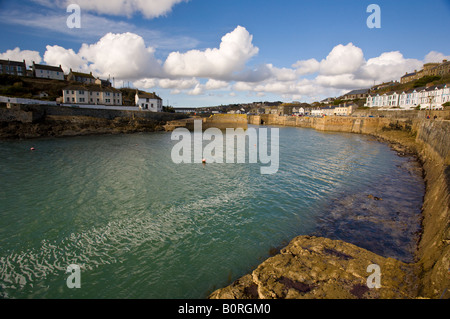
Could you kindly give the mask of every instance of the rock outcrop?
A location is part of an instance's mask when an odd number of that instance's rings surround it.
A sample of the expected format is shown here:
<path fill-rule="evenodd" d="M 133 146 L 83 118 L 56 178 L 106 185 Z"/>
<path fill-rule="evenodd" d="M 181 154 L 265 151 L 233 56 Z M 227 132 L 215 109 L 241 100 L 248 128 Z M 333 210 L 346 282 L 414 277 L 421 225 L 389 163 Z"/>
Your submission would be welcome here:
<path fill-rule="evenodd" d="M 299 236 L 291 241 L 289 245 L 281 250 L 280 253 L 268 259 L 261 264 L 250 274 L 244 276 L 225 288 L 215 291 L 209 298 L 214 299 L 322 299 L 326 298 L 337 299 L 377 299 L 412 298 L 416 297 L 419 289 L 417 282 L 418 270 L 417 266 L 406 264 L 391 258 L 385 258 L 346 242 L 319 237 Z M 372 283 L 372 271 L 367 272 L 369 265 L 378 265 L 380 272 L 380 287 L 369 288 L 366 282 Z"/>

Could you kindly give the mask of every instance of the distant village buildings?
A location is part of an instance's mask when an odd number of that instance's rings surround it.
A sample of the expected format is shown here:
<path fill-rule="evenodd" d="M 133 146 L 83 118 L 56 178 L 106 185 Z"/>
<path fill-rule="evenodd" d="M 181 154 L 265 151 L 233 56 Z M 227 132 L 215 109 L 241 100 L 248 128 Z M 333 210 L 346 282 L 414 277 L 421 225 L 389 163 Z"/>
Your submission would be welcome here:
<path fill-rule="evenodd" d="M 404 91 L 397 91 L 381 94 L 373 94 L 368 96 L 364 106 L 369 107 L 382 107 L 406 109 L 418 108 L 423 109 L 434 109 L 438 110 L 443 108 L 442 104 L 450 101 L 450 87 L 446 84 L 434 85 L 426 87 L 421 87 Z"/>
<path fill-rule="evenodd" d="M 44 65 L 39 64 L 35 64 L 33 60 L 32 68 L 32 72 L 33 76 L 37 78 L 41 78 L 59 80 L 64 80 L 64 73 L 61 67 L 61 64 L 59 67 Z"/>
<path fill-rule="evenodd" d="M 144 93 L 137 91 L 136 90 L 135 98 L 135 102 L 136 106 L 138 106 L 140 110 L 147 110 L 153 112 L 162 112 L 163 108 L 162 107 L 162 99 L 153 92 L 153 93 Z"/>
<path fill-rule="evenodd" d="M 450 101 L 450 84 L 429 85 L 412 89 L 395 90 L 385 93 L 377 93 L 383 92 L 390 87 L 398 87 L 398 82 L 391 81 L 374 86 L 369 89 L 361 89 L 353 90 L 337 98 L 328 98 L 321 101 L 319 105 L 328 105 L 324 107 L 309 107 L 308 104 L 297 102 L 290 103 L 274 102 L 257 103 L 252 105 L 251 113 L 258 114 L 275 114 L 280 116 L 291 115 L 302 116 L 306 115 L 321 116 L 350 116 L 355 110 L 357 105 L 351 102 L 355 100 L 365 100 L 365 107 L 409 109 L 443 109 L 443 104 Z M 71 69 L 66 76 L 61 66 L 54 66 L 37 64 L 33 61 L 28 71 L 25 61 L 0 60 L 0 74 L 5 74 L 17 76 L 29 76 L 44 79 L 71 81 L 73 83 L 63 89 L 63 96 L 59 99 L 61 103 L 92 105 L 111 105 L 116 106 L 123 105 L 124 99 L 121 91 L 113 87 L 109 79 L 95 78 L 92 73 L 75 72 Z M 421 70 L 405 74 L 400 80 L 401 84 L 412 82 L 427 76 L 437 76 L 441 77 L 450 74 L 450 61 L 444 60 L 440 63 L 426 63 Z M 151 93 L 136 91 L 134 105 L 140 109 L 153 112 L 163 112 L 162 99 L 155 92 Z M 246 113 L 246 109 L 235 109 L 228 112 L 241 113 Z M 39 92 L 39 97 L 48 97 L 48 92 Z M 127 104 L 133 103 L 130 96 L 126 97 Z M 338 106 L 336 102 L 346 102 Z M 186 112 L 180 109 L 174 112 Z"/>
<path fill-rule="evenodd" d="M 443 59 L 442 63 L 427 63 L 423 65 L 423 69 L 419 71 L 415 70 L 414 72 L 408 73 L 401 77 L 400 82 L 402 84 L 414 81 L 419 79 L 425 76 L 442 76 L 450 73 L 450 61 L 444 60 Z"/>
<path fill-rule="evenodd" d="M 26 67 L 25 60 L 22 61 L 24 62 L 5 60 L 0 60 L 0 74 L 6 74 L 20 76 L 26 76 Z"/>
<path fill-rule="evenodd" d="M 33 61 L 29 71 L 27 70 L 25 60 L 21 61 L 0 60 L 0 74 L 5 74 L 17 76 L 28 76 L 38 78 L 65 81 L 77 82 L 80 84 L 72 84 L 62 89 L 63 96 L 56 100 L 65 104 L 119 106 L 123 106 L 123 99 L 122 92 L 112 86 L 110 80 L 101 79 L 93 76 L 92 72 L 88 73 L 77 72 L 70 69 L 69 73 L 65 75 L 61 65 L 55 66 L 37 64 Z M 162 99 L 154 93 L 147 93 L 142 91 L 136 94 L 135 106 L 142 110 L 146 110 L 154 112 L 163 112 Z M 48 93 L 44 92 L 39 92 L 39 97 L 48 97 Z"/>
<path fill-rule="evenodd" d="M 79 82 L 85 84 L 94 84 L 96 80 L 94 76 L 93 76 L 91 71 L 88 75 L 87 73 L 75 72 L 71 69 L 68 75 L 67 76 L 67 80 L 70 81 L 74 81 Z"/>
<path fill-rule="evenodd" d="M 93 85 L 83 86 L 69 86 L 63 89 L 63 99 L 64 103 L 73 104 L 105 105 L 122 105 L 122 93 L 120 90 L 110 87 L 104 87 L 100 85 Z"/>

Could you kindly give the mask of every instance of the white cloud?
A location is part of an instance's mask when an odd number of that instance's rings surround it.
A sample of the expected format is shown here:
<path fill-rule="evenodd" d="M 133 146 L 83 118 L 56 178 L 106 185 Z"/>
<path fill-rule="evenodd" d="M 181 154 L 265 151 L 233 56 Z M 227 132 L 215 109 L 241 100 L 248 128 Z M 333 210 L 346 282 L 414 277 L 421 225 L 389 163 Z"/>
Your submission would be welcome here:
<path fill-rule="evenodd" d="M 66 72 L 70 69 L 86 72 L 91 71 L 98 76 L 103 77 L 113 77 L 120 80 L 136 80 L 146 78 L 158 77 L 162 75 L 162 69 L 160 63 L 154 56 L 154 49 L 146 46 L 143 38 L 138 35 L 127 32 L 128 33 L 117 34 L 109 33 L 104 36 L 97 42 L 93 44 L 83 44 L 78 53 L 76 53 L 71 49 L 66 49 L 59 46 L 47 46 L 47 50 L 44 55 L 44 59 L 48 64 L 61 65 Z"/>
<path fill-rule="evenodd" d="M 379 82 L 383 82 L 393 80 L 397 80 L 403 75 L 407 72 L 410 72 L 416 69 L 420 69 L 423 65 L 422 61 L 414 59 L 405 59 L 402 54 L 398 51 L 394 51 L 392 52 L 387 52 L 383 53 L 378 57 L 369 59 L 361 68 L 359 74 L 361 78 L 364 78 L 378 81 Z"/>
<path fill-rule="evenodd" d="M 194 89 L 191 90 L 186 93 L 189 95 L 200 95 L 204 93 L 202 86 L 199 84 L 197 84 Z"/>
<path fill-rule="evenodd" d="M 318 72 L 320 68 L 320 64 L 317 60 L 312 58 L 313 59 L 304 60 L 300 60 L 291 66 L 296 69 L 296 74 L 299 75 L 305 75 Z"/>
<path fill-rule="evenodd" d="M 75 70 L 83 71 L 85 72 L 89 71 L 88 65 L 86 60 L 85 60 L 71 49 L 66 49 L 60 46 L 56 45 L 52 46 L 48 45 L 46 47 L 46 51 L 44 55 L 44 61 L 49 65 L 61 65 L 65 73 L 69 72 L 71 67 Z"/>
<path fill-rule="evenodd" d="M 159 87 L 167 89 L 173 89 L 182 90 L 191 89 L 195 87 L 199 84 L 198 80 L 194 78 L 186 79 L 187 78 L 184 78 L 180 79 L 161 79 L 158 81 Z"/>
<path fill-rule="evenodd" d="M 446 56 L 440 52 L 432 51 L 425 56 L 424 63 L 437 63 L 437 62 L 441 63 L 443 59 L 444 60 L 450 60 L 450 56 Z"/>
<path fill-rule="evenodd" d="M 229 82 L 217 80 L 211 79 L 210 78 L 204 86 L 205 89 L 208 90 L 215 90 L 227 88 L 229 86 Z"/>
<path fill-rule="evenodd" d="M 165 62 L 164 69 L 167 73 L 173 76 L 178 76 L 197 77 L 218 79 L 220 80 L 227 79 L 231 79 L 234 73 L 242 70 L 249 59 L 257 54 L 259 49 L 252 44 L 252 36 L 244 27 L 238 26 L 231 32 L 222 37 L 220 47 L 211 49 L 211 47 L 203 51 L 197 50 L 191 50 L 185 53 L 175 52 L 170 53 Z"/>
<path fill-rule="evenodd" d="M 33 61 L 37 64 L 41 63 L 42 59 L 39 52 L 38 51 L 26 50 L 22 50 L 18 47 L 16 47 L 16 48 L 12 50 L 8 50 L 4 53 L 0 53 L 0 59 L 18 61 L 22 62 L 21 61 L 25 60 L 27 66 L 31 66 Z"/>
<path fill-rule="evenodd" d="M 83 44 L 78 54 L 92 63 L 90 67 L 104 77 L 110 75 L 120 79 L 137 79 L 145 77 L 153 77 L 161 75 L 161 70 L 160 65 L 154 56 L 154 49 L 146 46 L 143 38 L 135 34 L 127 32 L 128 33 L 118 34 L 108 33 L 96 43 L 91 45 Z"/>
<path fill-rule="evenodd" d="M 271 64 L 267 64 L 267 67 L 275 78 L 279 81 L 291 81 L 296 79 L 297 77 L 296 71 L 292 69 L 284 68 L 279 68 L 275 67 Z"/>
<path fill-rule="evenodd" d="M 179 3 L 189 1 L 187 0 L 94 0 L 96 1 L 88 0 L 58 0 L 54 1 L 44 0 L 33 0 L 36 2 L 50 8 L 56 6 L 60 8 L 65 8 L 70 4 L 78 4 L 83 12 L 84 10 L 101 14 L 124 16 L 130 17 L 137 12 L 139 12 L 145 17 L 150 19 L 166 15 L 171 12 L 172 8 Z"/>
<path fill-rule="evenodd" d="M 340 44 L 335 46 L 326 58 L 320 62 L 320 73 L 326 75 L 336 75 L 348 73 L 352 73 L 356 71 L 362 66 L 364 62 L 364 58 L 363 51 L 359 48 L 355 46 L 351 43 L 344 45 Z"/>

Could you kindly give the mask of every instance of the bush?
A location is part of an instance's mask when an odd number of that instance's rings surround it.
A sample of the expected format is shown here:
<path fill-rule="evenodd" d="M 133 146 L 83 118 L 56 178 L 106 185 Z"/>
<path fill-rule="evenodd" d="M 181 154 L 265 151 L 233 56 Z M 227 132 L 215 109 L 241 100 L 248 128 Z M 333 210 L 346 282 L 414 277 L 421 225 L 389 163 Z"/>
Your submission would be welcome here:
<path fill-rule="evenodd" d="M 428 83 L 440 80 L 442 78 L 438 76 L 425 76 L 415 81 L 413 86 L 414 88 L 419 87 L 425 86 Z"/>
<path fill-rule="evenodd" d="M 450 106 L 450 101 L 446 102 L 443 104 L 442 105 L 443 107 L 447 107 Z"/>

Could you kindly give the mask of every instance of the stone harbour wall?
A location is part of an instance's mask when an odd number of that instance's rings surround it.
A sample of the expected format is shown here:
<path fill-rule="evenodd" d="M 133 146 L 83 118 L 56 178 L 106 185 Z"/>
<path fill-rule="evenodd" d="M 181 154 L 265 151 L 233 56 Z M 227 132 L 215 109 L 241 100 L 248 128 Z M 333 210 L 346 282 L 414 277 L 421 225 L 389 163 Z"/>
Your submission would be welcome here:
<path fill-rule="evenodd" d="M 323 118 L 291 117 L 272 115 L 249 116 L 249 124 L 291 126 L 327 131 L 343 132 L 373 135 L 388 143 L 399 152 L 416 154 L 423 167 L 426 188 L 422 212 L 423 217 L 421 238 L 416 253 L 416 262 L 407 264 L 391 258 L 386 258 L 346 242 L 319 237 L 301 236 L 295 238 L 276 255 L 266 260 L 250 273 L 238 279 L 228 286 L 213 292 L 208 298 L 215 299 L 258 299 L 275 298 L 326 299 L 371 298 L 384 299 L 399 298 L 403 299 L 422 298 L 450 298 L 450 230 L 449 226 L 450 190 L 450 121 L 442 119 L 434 120 L 419 116 L 415 112 L 404 118 L 395 113 L 388 117 L 327 117 Z M 372 264 L 380 265 L 381 273 L 381 289 L 369 289 L 366 281 L 368 277 L 367 267 Z"/>

